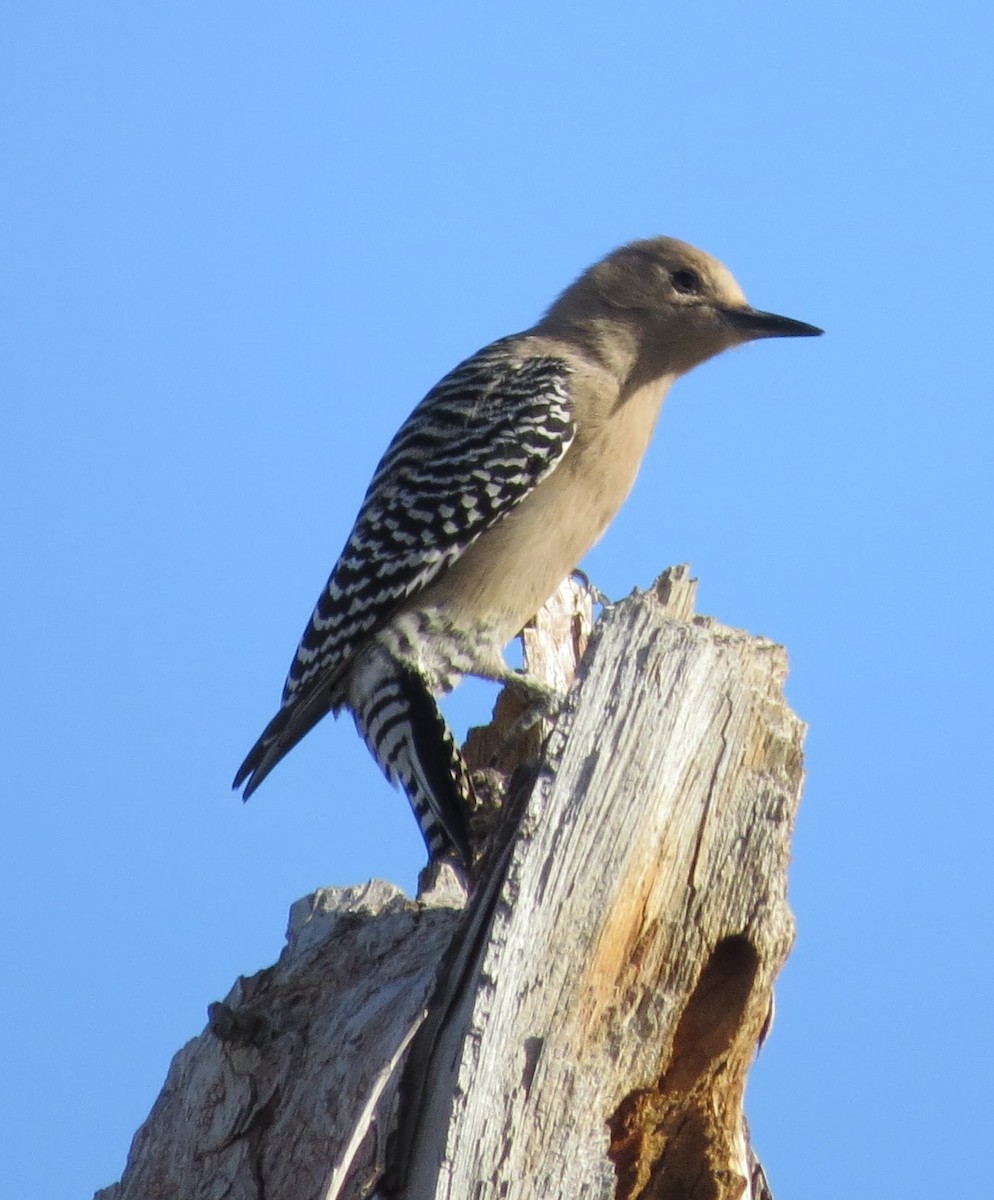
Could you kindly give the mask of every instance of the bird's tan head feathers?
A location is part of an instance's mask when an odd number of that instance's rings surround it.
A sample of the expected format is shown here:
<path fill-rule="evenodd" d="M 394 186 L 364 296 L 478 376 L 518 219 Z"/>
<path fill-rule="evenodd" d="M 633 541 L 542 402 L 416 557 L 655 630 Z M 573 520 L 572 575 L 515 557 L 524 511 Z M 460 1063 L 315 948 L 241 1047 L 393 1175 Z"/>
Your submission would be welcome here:
<path fill-rule="evenodd" d="M 736 280 L 724 265 L 701 250 L 675 239 L 662 237 L 633 242 L 617 249 L 588 269 L 550 308 L 542 323 L 548 329 L 583 325 L 612 327 L 637 339 L 640 352 L 677 375 L 729 347 L 762 337 L 816 336 L 823 331 L 813 326 L 750 307 Z"/>

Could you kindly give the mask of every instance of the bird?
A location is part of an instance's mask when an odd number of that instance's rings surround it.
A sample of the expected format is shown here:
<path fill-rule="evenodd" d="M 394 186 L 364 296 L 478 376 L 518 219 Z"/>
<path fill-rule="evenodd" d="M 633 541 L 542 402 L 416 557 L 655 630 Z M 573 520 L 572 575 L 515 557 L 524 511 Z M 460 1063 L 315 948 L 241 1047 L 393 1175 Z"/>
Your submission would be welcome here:
<path fill-rule="evenodd" d="M 751 307 L 730 271 L 715 258 L 675 238 L 656 237 L 623 244 L 583 272 L 528 330 L 492 342 L 457 366 L 426 394 L 399 428 L 376 468 L 344 548 L 313 610 L 289 669 L 279 709 L 250 750 L 232 782 L 246 800 L 280 761 L 326 714 L 348 711 L 385 776 L 406 793 L 432 861 L 445 857 L 471 866 L 469 815 L 474 785 L 435 699 L 469 675 L 520 687 L 532 716 L 553 712 L 560 698 L 508 666 L 503 651 L 604 533 L 633 486 L 667 392 L 677 377 L 722 351 L 760 338 L 819 336 L 818 327 Z"/>

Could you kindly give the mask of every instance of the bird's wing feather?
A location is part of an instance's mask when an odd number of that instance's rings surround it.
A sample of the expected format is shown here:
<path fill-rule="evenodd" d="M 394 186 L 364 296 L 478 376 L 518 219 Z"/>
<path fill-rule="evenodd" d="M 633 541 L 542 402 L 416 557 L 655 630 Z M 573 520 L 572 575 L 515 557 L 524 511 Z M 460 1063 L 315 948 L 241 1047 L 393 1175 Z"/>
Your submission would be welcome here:
<path fill-rule="evenodd" d="M 556 357 L 514 354 L 515 338 L 490 345 L 460 365 L 429 392 L 398 431 L 374 473 L 351 534 L 305 630 L 285 683 L 283 705 L 290 703 L 317 680 L 333 676 L 363 642 L 385 623 L 403 600 L 420 591 L 461 556 L 480 534 L 525 498 L 560 463 L 574 435 L 566 363 Z"/>
<path fill-rule="evenodd" d="M 560 463 L 574 437 L 568 363 L 554 355 L 529 353 L 519 336 L 492 343 L 457 367 L 429 392 L 400 428 L 377 467 L 345 547 L 319 599 L 292 662 L 284 688 L 281 707 L 239 769 L 234 786 L 248 779 L 246 799 L 278 761 L 330 710 L 335 685 L 355 652 L 386 622 L 404 600 L 423 589 L 466 551 L 481 534 L 519 503 Z"/>

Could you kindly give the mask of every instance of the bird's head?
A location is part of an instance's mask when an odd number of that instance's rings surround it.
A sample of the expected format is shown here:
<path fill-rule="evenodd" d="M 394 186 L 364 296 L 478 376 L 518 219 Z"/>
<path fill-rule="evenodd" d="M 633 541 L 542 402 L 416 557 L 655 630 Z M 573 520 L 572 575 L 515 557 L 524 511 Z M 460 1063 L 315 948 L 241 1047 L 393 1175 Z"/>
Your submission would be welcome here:
<path fill-rule="evenodd" d="M 542 323 L 548 326 L 591 326 L 624 331 L 632 340 L 638 356 L 640 372 L 681 374 L 725 349 L 759 338 L 813 336 L 823 333 L 818 327 L 751 307 L 730 271 L 713 257 L 677 239 L 662 237 L 633 242 L 616 250 L 591 267 L 553 304 Z"/>

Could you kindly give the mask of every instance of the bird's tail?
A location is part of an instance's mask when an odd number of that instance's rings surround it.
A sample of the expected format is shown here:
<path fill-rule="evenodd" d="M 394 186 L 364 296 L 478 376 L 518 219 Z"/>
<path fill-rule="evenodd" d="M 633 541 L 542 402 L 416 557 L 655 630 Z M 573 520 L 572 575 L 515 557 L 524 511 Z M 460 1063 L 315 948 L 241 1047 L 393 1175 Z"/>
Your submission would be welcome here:
<path fill-rule="evenodd" d="M 467 866 L 472 865 L 468 819 L 474 793 L 469 773 L 455 740 L 423 678 L 414 670 L 383 651 L 365 655 L 352 678 L 349 697 L 357 729 L 389 781 L 402 787 L 410 803 L 432 861 L 450 848 L 455 850 Z"/>
<path fill-rule="evenodd" d="M 235 790 L 245 784 L 243 797 L 246 801 L 272 770 L 290 751 L 333 707 L 328 688 L 323 688 L 302 699 L 284 706 L 269 723 L 239 768 L 232 785 Z"/>

